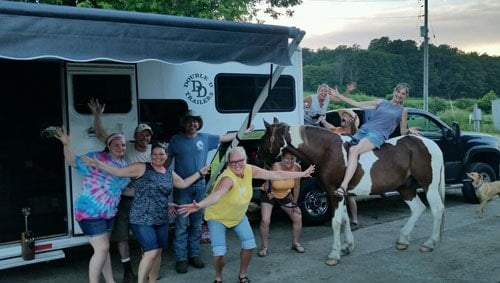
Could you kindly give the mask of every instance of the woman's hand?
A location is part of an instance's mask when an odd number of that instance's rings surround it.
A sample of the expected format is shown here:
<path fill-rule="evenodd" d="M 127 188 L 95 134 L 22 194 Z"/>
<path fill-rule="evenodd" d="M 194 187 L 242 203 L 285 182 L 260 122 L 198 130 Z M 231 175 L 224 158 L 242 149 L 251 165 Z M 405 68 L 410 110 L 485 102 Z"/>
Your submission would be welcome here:
<path fill-rule="evenodd" d="M 408 129 L 408 134 L 412 134 L 414 135 L 421 136 L 421 133 L 418 127 L 412 127 Z"/>
<path fill-rule="evenodd" d="M 255 127 L 254 127 L 253 123 L 251 126 L 250 124 L 250 127 L 245 130 L 245 134 L 252 133 L 253 132 Z"/>
<path fill-rule="evenodd" d="M 168 212 L 170 217 L 173 218 L 177 217 L 178 215 L 177 210 L 179 206 L 180 205 L 178 205 L 174 203 L 168 203 Z"/>
<path fill-rule="evenodd" d="M 99 104 L 99 102 L 97 98 L 91 98 L 89 104 L 88 102 L 88 106 L 93 114 L 94 115 L 98 115 L 103 114 L 105 108 L 105 104 Z"/>
<path fill-rule="evenodd" d="M 355 82 L 351 82 L 348 86 L 347 84 L 346 91 L 347 92 L 351 92 L 351 91 L 356 89 L 357 87 L 357 83 Z"/>
<path fill-rule="evenodd" d="M 55 137 L 60 140 L 63 145 L 69 145 L 70 143 L 70 137 L 68 133 L 66 131 L 63 126 L 56 128 L 56 132 L 54 136 Z"/>
<path fill-rule="evenodd" d="M 91 158 L 85 155 L 82 155 L 81 157 L 83 162 L 87 165 L 90 166 L 94 167 L 98 167 L 98 162 L 95 158 Z"/>
<path fill-rule="evenodd" d="M 203 178 L 210 170 L 210 166 L 208 165 L 206 165 L 199 170 L 199 171 L 202 175 Z"/>
<path fill-rule="evenodd" d="M 329 94 L 330 94 L 332 98 L 331 99 L 336 102 L 342 101 L 340 97 L 342 96 L 338 91 L 337 87 L 333 88 L 330 88 L 330 90 Z"/>
<path fill-rule="evenodd" d="M 178 206 L 178 208 L 177 212 L 185 217 L 186 217 L 191 213 L 198 211 L 200 208 L 200 207 L 196 201 L 194 199 L 193 202 L 189 204 L 183 204 Z"/>
<path fill-rule="evenodd" d="M 311 173 L 312 175 L 315 171 L 315 165 L 310 165 L 304 172 L 303 170 L 304 176 L 302 177 L 311 177 Z"/>

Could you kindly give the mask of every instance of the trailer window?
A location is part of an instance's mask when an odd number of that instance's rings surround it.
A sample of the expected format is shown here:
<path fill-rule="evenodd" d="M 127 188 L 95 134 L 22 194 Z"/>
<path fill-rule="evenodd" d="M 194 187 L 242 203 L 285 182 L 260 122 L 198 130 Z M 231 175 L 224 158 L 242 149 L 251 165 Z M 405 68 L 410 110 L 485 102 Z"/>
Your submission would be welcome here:
<path fill-rule="evenodd" d="M 217 110 L 222 113 L 240 113 L 250 111 L 269 78 L 269 75 L 247 74 L 218 74 L 215 79 L 215 98 Z M 295 86 L 295 82 L 293 77 L 288 75 L 281 75 L 259 112 L 287 112 L 292 111 L 296 108 L 295 97 L 296 93 Z"/>
<path fill-rule="evenodd" d="M 87 104 L 91 98 L 98 98 L 100 103 L 106 104 L 106 113 L 129 113 L 132 107 L 132 79 L 130 75 L 126 74 L 73 74 L 72 78 L 74 101 L 74 109 L 81 114 L 90 114 L 90 110 L 87 105 Z"/>

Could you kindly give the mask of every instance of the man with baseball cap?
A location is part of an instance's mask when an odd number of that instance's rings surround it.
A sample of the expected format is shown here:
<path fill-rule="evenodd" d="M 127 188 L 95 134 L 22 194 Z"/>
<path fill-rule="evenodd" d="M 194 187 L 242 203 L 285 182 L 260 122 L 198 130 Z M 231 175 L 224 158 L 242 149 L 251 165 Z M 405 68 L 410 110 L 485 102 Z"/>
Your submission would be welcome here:
<path fill-rule="evenodd" d="M 122 194 L 118 207 L 118 212 L 115 219 L 115 222 L 111 236 L 111 241 L 118 243 L 118 249 L 124 269 L 123 282 L 135 282 L 134 274 L 131 267 L 130 260 L 129 235 L 130 231 L 129 216 L 131 205 L 133 200 L 133 196 L 129 196 Z M 123 157 L 126 162 L 130 164 L 137 162 L 151 162 L 151 139 L 153 132 L 149 125 L 141 123 L 134 129 L 134 142 L 128 141 L 125 153 Z M 105 130 L 102 119 L 102 115 L 106 104 L 99 104 L 98 99 L 91 99 L 88 105 L 94 116 L 94 128 L 97 138 L 104 142 L 108 136 Z"/>

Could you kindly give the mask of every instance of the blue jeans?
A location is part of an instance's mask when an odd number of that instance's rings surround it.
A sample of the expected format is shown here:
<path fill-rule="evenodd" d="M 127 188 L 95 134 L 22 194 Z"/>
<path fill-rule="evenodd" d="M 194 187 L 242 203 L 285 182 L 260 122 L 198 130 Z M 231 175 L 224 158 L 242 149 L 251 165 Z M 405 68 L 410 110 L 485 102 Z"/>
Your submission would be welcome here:
<path fill-rule="evenodd" d="M 115 217 L 114 217 L 110 219 L 105 219 L 101 218 L 97 219 L 84 219 L 78 222 L 80 227 L 85 235 L 89 236 L 90 237 L 99 236 L 106 233 L 110 233 L 113 229 L 114 224 L 115 220 Z"/>
<path fill-rule="evenodd" d="M 213 256 L 224 256 L 227 250 L 226 237 L 226 232 L 227 228 L 221 222 L 214 220 L 208 220 L 207 223 L 210 233 L 211 240 L 211 244 Z M 256 246 L 256 244 L 253 232 L 246 215 L 242 219 L 239 224 L 229 229 L 233 230 L 240 240 L 242 250 L 243 249 L 254 249 Z"/>
<path fill-rule="evenodd" d="M 199 256 L 200 252 L 201 227 L 204 210 L 200 210 L 190 214 L 186 217 L 181 215 L 177 216 L 175 222 L 175 228 L 174 249 L 176 261 L 185 261 L 189 258 Z M 193 202 L 193 200 L 199 202 L 204 198 L 206 193 L 204 180 L 202 180 L 185 189 L 174 189 L 174 203 L 179 204 L 188 204 Z"/>
<path fill-rule="evenodd" d="M 169 223 L 164 223 L 166 224 L 156 225 L 130 224 L 132 230 L 137 240 L 141 246 L 144 252 L 157 249 L 166 249 L 168 246 L 168 229 Z"/>

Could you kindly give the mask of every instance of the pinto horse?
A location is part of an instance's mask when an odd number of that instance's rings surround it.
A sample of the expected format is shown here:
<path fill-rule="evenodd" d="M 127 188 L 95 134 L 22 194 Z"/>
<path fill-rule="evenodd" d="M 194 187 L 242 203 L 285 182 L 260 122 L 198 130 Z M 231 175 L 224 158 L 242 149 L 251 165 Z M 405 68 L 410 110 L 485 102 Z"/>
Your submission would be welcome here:
<path fill-rule="evenodd" d="M 417 188 L 421 187 L 424 191 L 434 219 L 431 236 L 419 249 L 424 252 L 433 250 L 440 240 L 443 232 L 445 186 L 443 157 L 440 148 L 431 140 L 420 136 L 408 135 L 389 139 L 381 148 L 366 152 L 360 155 L 356 171 L 349 185 L 347 193 L 351 195 L 379 195 L 396 189 L 411 211 L 411 215 L 400 231 L 396 246 L 401 251 L 408 247 L 411 233 L 417 221 L 427 208 L 417 195 Z M 301 160 L 316 165 L 316 176 L 320 185 L 328 194 L 333 212 L 332 224 L 333 236 L 332 249 L 325 264 L 335 265 L 340 262 L 340 256 L 349 254 L 354 249 L 354 242 L 343 197 L 339 198 L 334 193 L 341 183 L 346 169 L 348 150 L 346 141 L 350 141 L 350 137 L 342 136 L 322 128 L 313 126 L 294 126 L 282 123 L 275 118 L 273 124 L 269 124 L 264 120 L 266 131 L 263 137 L 260 151 L 266 163 L 271 163 L 281 152 L 285 148 L 289 150 Z"/>

